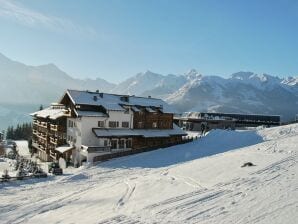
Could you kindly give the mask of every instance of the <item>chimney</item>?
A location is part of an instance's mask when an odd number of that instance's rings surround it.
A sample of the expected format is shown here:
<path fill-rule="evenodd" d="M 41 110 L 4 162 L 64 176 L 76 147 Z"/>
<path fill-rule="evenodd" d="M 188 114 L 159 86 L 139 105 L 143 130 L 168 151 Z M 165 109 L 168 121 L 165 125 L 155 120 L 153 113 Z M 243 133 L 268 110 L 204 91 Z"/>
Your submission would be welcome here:
<path fill-rule="evenodd" d="M 96 93 L 99 93 L 99 90 L 96 90 Z"/>

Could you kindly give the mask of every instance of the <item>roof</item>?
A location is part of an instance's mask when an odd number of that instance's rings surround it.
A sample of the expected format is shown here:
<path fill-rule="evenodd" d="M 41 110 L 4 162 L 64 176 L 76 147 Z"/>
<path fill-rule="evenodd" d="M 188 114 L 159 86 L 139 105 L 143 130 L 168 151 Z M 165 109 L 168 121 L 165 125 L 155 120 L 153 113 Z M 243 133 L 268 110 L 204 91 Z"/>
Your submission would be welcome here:
<path fill-rule="evenodd" d="M 187 135 L 184 131 L 174 124 L 174 128 L 172 129 L 107 129 L 97 128 L 93 129 L 94 134 L 98 137 L 129 137 L 138 136 L 146 138 L 161 137 L 168 137 L 178 135 Z"/>
<path fill-rule="evenodd" d="M 48 108 L 32 113 L 29 115 L 36 117 L 44 118 L 48 118 L 53 120 L 57 120 L 55 119 L 65 116 L 67 116 L 68 110 L 60 108 L 58 108 L 48 107 Z"/>
<path fill-rule="evenodd" d="M 128 100 L 127 101 L 123 100 L 124 95 L 120 95 L 114 94 L 102 93 L 86 91 L 72 90 L 67 90 L 66 94 L 68 94 L 70 98 L 75 105 L 80 105 L 78 104 L 85 105 L 102 106 L 108 110 L 114 110 L 125 111 L 126 109 L 122 107 L 122 105 L 135 106 L 149 107 L 160 108 L 162 112 L 167 113 L 176 113 L 175 109 L 169 105 L 163 100 L 149 97 L 143 97 L 129 96 L 125 95 Z"/>
<path fill-rule="evenodd" d="M 75 114 L 76 113 L 78 117 L 84 116 L 85 117 L 106 117 L 108 116 L 104 113 L 96 111 L 87 111 L 75 110 Z"/>
<path fill-rule="evenodd" d="M 70 150 L 74 149 L 74 146 L 65 145 L 55 148 L 55 150 L 61 153 L 63 153 Z"/>

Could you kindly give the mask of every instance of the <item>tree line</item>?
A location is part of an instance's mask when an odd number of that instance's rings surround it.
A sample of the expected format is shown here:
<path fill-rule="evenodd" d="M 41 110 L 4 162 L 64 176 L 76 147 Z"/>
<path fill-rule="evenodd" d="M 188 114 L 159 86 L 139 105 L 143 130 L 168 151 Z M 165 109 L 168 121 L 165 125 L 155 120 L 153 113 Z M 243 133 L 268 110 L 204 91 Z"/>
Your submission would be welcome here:
<path fill-rule="evenodd" d="M 19 140 L 30 140 L 32 137 L 32 126 L 31 122 L 27 122 L 29 123 L 18 124 L 15 128 L 14 126 L 9 126 L 7 129 L 6 135 L 6 139 Z"/>

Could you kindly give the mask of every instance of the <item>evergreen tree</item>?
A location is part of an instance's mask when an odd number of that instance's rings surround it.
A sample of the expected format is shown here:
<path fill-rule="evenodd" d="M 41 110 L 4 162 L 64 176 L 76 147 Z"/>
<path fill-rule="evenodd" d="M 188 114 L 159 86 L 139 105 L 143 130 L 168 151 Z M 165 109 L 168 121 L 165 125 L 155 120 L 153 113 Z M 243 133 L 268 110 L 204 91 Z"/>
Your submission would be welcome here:
<path fill-rule="evenodd" d="M 41 104 L 39 108 L 39 110 L 43 110 L 43 105 Z"/>
<path fill-rule="evenodd" d="M 32 137 L 32 124 L 30 123 L 25 123 L 21 124 L 18 124 L 16 128 L 12 127 L 14 126 L 9 126 L 7 130 L 6 137 L 6 139 L 21 140 L 30 140 Z"/>

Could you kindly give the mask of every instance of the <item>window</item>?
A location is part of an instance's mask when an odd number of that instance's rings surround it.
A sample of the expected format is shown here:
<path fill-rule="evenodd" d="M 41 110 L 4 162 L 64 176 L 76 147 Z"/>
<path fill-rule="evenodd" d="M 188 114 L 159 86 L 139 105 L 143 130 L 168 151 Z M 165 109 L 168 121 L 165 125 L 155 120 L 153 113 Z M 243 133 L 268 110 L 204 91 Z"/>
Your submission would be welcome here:
<path fill-rule="evenodd" d="M 104 121 L 98 121 L 98 127 L 104 127 Z"/>
<path fill-rule="evenodd" d="M 119 148 L 123 149 L 124 147 L 124 140 L 119 140 Z"/>
<path fill-rule="evenodd" d="M 117 140 L 111 140 L 111 149 L 117 149 Z"/>
<path fill-rule="evenodd" d="M 122 122 L 122 127 L 124 128 L 128 128 L 129 126 L 129 122 Z"/>
<path fill-rule="evenodd" d="M 119 127 L 119 122 L 117 121 L 109 121 L 109 127 L 110 127 L 114 128 Z"/>
<path fill-rule="evenodd" d="M 104 140 L 104 146 L 108 146 L 108 140 Z"/>
<path fill-rule="evenodd" d="M 68 122 L 68 126 L 71 127 L 75 126 L 74 125 L 74 122 L 70 120 Z"/>
<path fill-rule="evenodd" d="M 138 122 L 138 128 L 143 128 L 144 124 L 143 126 L 143 122 Z"/>
<path fill-rule="evenodd" d="M 152 128 L 157 128 L 157 122 L 153 122 L 152 124 Z"/>
<path fill-rule="evenodd" d="M 126 148 L 132 148 L 132 142 L 129 138 L 127 141 L 126 139 Z"/>

